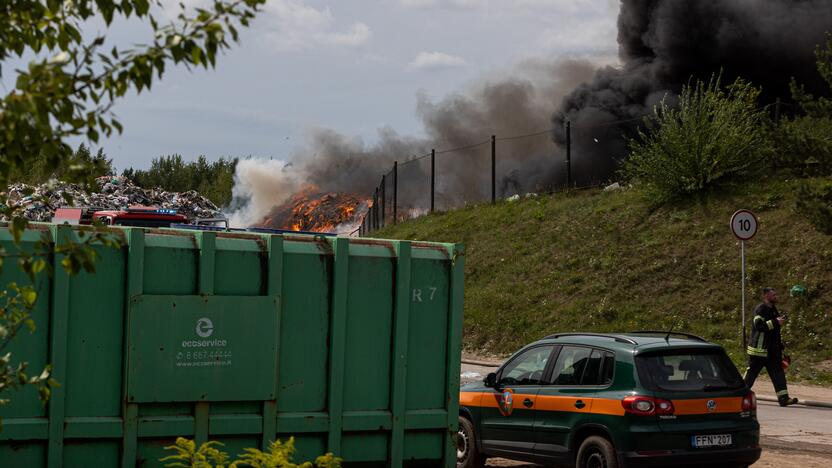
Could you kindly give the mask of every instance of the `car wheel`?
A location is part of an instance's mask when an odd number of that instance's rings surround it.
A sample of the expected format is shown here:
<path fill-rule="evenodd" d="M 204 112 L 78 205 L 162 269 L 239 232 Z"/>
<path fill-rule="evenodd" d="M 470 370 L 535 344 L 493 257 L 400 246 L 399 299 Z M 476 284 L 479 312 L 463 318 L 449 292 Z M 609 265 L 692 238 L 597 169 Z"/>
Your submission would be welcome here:
<path fill-rule="evenodd" d="M 478 451 L 473 424 L 467 419 L 463 417 L 459 417 L 459 427 L 456 439 L 457 453 L 457 468 L 481 468 L 485 466 L 485 457 Z"/>
<path fill-rule="evenodd" d="M 614 448 L 611 442 L 604 437 L 596 436 L 591 436 L 584 440 L 580 447 L 577 457 L 576 468 L 618 468 L 618 463 L 617 456 Z"/>

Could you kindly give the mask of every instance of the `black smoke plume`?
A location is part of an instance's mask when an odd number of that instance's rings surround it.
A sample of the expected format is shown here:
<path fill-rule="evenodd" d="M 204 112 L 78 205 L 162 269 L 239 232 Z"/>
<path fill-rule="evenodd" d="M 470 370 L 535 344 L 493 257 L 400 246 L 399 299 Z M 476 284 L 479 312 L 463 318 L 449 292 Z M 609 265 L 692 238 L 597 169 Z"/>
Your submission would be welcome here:
<path fill-rule="evenodd" d="M 498 197 L 564 185 L 564 123 L 572 122 L 572 167 L 576 184 L 606 181 L 626 154 L 626 135 L 664 98 L 672 99 L 691 78 L 707 79 L 720 71 L 726 83 L 740 76 L 763 88 L 763 100 L 789 99 L 788 84 L 793 77 L 819 95 L 825 89 L 815 67 L 814 49 L 824 41 L 824 31 L 832 29 L 832 0 L 621 0 L 618 22 L 619 65 L 598 68 L 585 61 L 528 61 L 501 77 L 475 83 L 468 89 L 434 102 L 420 95 L 416 110 L 424 125 L 426 138 L 405 137 L 388 128 L 379 130 L 378 143 L 372 144 L 325 129 L 312 132 L 308 145 L 295 154 L 291 165 L 276 161 L 242 161 L 238 167 L 234 198 L 244 207 L 235 214 L 236 224 L 258 222 L 270 210 L 310 183 L 321 190 L 370 195 L 393 164 L 430 151 L 465 146 L 487 140 L 490 135 L 513 136 L 553 127 L 554 135 L 498 143 Z M 437 201 L 441 209 L 490 197 L 490 144 L 468 150 L 437 156 Z M 425 208 L 429 189 L 426 160 L 401 167 L 399 178 L 399 206 Z M 387 185 L 388 208 L 393 184 Z"/>
<path fill-rule="evenodd" d="M 731 82 L 739 76 L 762 88 L 764 103 L 789 98 L 789 83 L 793 77 L 815 93 L 823 93 L 824 85 L 816 69 L 814 53 L 816 46 L 824 42 L 824 33 L 832 29 L 832 0 L 622 0 L 618 23 L 618 35 L 620 67 L 606 67 L 598 71 L 592 80 L 579 86 L 563 100 L 561 109 L 554 114 L 553 121 L 557 128 L 569 120 L 573 128 L 574 165 L 579 174 L 609 174 L 626 154 L 625 136 L 638 124 L 638 119 L 652 111 L 653 106 L 667 96 L 672 100 L 692 78 L 706 80 L 715 74 L 722 73 L 723 82 Z M 555 132 L 554 139 L 559 146 L 564 143 L 562 132 Z M 628 121 L 620 124 L 608 125 L 620 121 Z"/>

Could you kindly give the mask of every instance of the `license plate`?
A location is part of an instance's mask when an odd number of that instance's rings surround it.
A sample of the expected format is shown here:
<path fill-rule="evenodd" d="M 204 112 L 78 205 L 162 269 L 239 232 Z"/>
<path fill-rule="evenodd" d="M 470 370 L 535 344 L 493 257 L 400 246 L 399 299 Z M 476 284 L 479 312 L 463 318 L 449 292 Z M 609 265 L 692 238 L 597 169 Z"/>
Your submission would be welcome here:
<path fill-rule="evenodd" d="M 723 447 L 732 445 L 732 434 L 724 434 L 722 435 L 698 435 L 692 436 L 692 446 L 695 448 Z"/>

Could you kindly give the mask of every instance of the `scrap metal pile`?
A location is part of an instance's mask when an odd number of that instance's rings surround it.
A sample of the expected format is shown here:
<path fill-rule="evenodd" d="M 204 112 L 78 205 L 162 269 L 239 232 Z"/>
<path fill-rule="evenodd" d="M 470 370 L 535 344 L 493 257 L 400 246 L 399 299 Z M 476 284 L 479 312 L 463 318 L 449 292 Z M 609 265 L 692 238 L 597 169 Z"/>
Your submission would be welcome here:
<path fill-rule="evenodd" d="M 161 208 L 173 209 L 190 219 L 220 217 L 220 209 L 212 202 L 195 191 L 179 192 L 168 192 L 159 188 L 145 189 L 137 186 L 124 176 L 105 176 L 96 179 L 98 192 L 87 192 L 79 185 L 56 181 L 36 186 L 19 183 L 9 185 L 7 192 L 0 192 L 0 198 L 8 206 L 20 206 L 24 216 L 31 221 L 51 221 L 56 209 L 67 206 L 95 208 L 97 210 L 117 210 L 137 205 L 150 206 Z"/>

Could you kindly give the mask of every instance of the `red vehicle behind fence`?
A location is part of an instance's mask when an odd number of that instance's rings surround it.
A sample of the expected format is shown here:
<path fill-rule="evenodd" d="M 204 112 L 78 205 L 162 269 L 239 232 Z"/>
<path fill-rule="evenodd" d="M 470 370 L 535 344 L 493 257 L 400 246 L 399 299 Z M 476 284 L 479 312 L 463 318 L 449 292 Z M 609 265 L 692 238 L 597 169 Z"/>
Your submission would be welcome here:
<path fill-rule="evenodd" d="M 88 225 L 98 222 L 105 225 L 112 225 L 142 227 L 169 227 L 174 224 L 184 224 L 189 222 L 187 217 L 178 213 L 175 209 L 141 206 L 134 206 L 121 210 L 100 210 L 89 208 L 58 208 L 52 222 L 59 224 L 77 224 Z"/>

